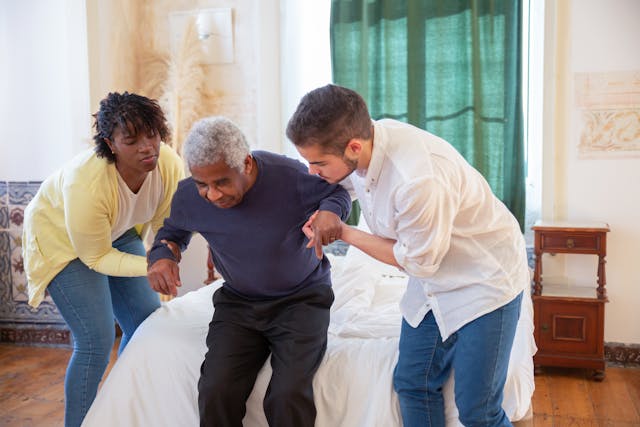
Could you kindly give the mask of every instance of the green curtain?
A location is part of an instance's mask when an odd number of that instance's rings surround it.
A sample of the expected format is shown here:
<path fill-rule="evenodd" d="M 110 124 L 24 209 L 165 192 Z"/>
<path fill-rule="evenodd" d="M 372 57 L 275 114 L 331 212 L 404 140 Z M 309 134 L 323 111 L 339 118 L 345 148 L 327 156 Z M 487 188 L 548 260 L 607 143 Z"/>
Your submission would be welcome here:
<path fill-rule="evenodd" d="M 356 200 L 352 202 L 352 208 L 349 216 L 345 223 L 349 225 L 358 225 L 361 211 L 361 209 L 357 200 Z"/>
<path fill-rule="evenodd" d="M 331 17 L 331 45 L 333 82 L 354 89 L 366 99 L 373 119 L 392 118 L 410 123 L 446 139 L 486 178 L 496 195 L 505 203 L 523 227 L 525 207 L 525 164 L 523 132 L 521 57 L 522 17 L 522 0 L 332 0 Z"/>

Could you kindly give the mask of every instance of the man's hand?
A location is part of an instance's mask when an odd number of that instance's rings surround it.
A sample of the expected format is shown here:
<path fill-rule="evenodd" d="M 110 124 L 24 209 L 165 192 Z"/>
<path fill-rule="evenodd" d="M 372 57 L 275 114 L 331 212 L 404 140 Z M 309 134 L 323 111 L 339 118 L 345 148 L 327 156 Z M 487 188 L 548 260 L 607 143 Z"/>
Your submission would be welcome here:
<path fill-rule="evenodd" d="M 309 218 L 304 225 L 303 224 L 302 230 L 306 237 L 310 240 L 312 240 L 314 236 L 314 233 L 311 225 L 316 217 L 319 211 L 317 211 L 309 217 Z M 306 246 L 309 247 L 311 246 Z"/>
<path fill-rule="evenodd" d="M 340 217 L 332 212 L 323 210 L 321 211 L 316 211 L 303 226 L 302 231 L 310 240 L 306 248 L 315 247 L 316 256 L 321 260 L 323 256 L 322 247 L 340 239 L 343 225 Z"/>
<path fill-rule="evenodd" d="M 181 287 L 181 283 L 178 264 L 174 261 L 169 259 L 164 258 L 158 260 L 148 268 L 147 276 L 153 290 L 160 293 L 167 295 L 177 296 L 177 287 Z"/>

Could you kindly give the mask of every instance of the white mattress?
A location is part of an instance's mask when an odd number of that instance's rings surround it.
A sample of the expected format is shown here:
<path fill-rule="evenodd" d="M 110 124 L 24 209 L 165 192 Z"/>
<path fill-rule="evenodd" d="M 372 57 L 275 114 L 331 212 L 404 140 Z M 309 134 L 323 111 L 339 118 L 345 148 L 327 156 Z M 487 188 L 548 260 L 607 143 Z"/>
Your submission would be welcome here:
<path fill-rule="evenodd" d="M 406 277 L 396 269 L 379 263 L 352 247 L 345 257 L 331 257 L 334 290 L 336 297 L 332 310 L 327 352 L 314 380 L 315 401 L 317 409 L 316 427 L 367 427 L 376 426 L 393 427 L 402 425 L 397 398 L 392 385 L 392 374 L 397 358 L 397 348 L 401 319 L 398 303 L 406 285 Z M 205 340 L 213 310 L 211 298 L 220 281 L 168 302 L 156 311 L 140 326 L 105 381 L 83 423 L 85 427 L 198 426 L 197 389 L 200 368 L 206 349 Z M 536 350 L 533 334 L 533 311 L 529 295 L 523 299 L 521 315 L 511 356 L 503 406 L 512 422 L 527 416 L 534 387 L 532 357 Z M 260 373 L 248 402 L 244 426 L 268 427 L 261 404 L 272 372 L 268 361 Z M 453 394 L 453 382 L 450 378 L 445 388 L 447 426 L 459 425 Z"/>

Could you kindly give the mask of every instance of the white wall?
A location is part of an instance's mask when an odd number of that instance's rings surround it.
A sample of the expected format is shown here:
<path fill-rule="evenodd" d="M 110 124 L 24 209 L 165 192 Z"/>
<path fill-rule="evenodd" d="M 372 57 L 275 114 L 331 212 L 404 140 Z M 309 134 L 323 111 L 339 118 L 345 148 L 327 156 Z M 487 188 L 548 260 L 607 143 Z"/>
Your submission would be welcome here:
<path fill-rule="evenodd" d="M 88 97 L 88 71 L 86 41 L 86 23 L 84 0 L 23 0 L 19 1 L 1 0 L 0 8 L 0 89 L 0 180 L 21 181 L 42 180 L 89 143 L 91 124 Z"/>
<path fill-rule="evenodd" d="M 284 135 L 287 123 L 294 112 L 302 96 L 316 88 L 332 82 L 331 70 L 330 41 L 329 25 L 330 21 L 330 0 L 301 1 L 297 0 L 280 0 L 281 6 L 281 77 L 282 81 L 281 102 L 282 113 L 280 125 L 282 129 L 283 141 L 283 148 L 282 152 L 291 157 L 302 159 L 293 145 Z"/>
<path fill-rule="evenodd" d="M 543 212 L 547 212 L 546 219 L 577 221 L 601 221 L 609 223 L 612 231 L 608 234 L 607 279 L 607 291 L 610 302 L 606 305 L 605 342 L 640 343 L 640 192 L 638 188 L 640 181 L 640 151 L 633 157 L 595 158 L 589 159 L 579 158 L 577 148 L 582 130 L 580 111 L 576 104 L 574 79 L 576 73 L 640 70 L 640 2 L 636 0 L 574 0 L 557 2 L 557 43 L 555 84 L 556 96 L 554 119 L 555 138 L 552 144 L 545 144 L 546 171 L 553 175 L 553 181 L 546 184 L 546 191 L 552 193 L 551 201 L 543 197 Z M 550 270 L 545 263 L 546 273 L 565 277 L 569 284 L 580 286 L 595 283 L 596 256 L 558 255 Z"/>
<path fill-rule="evenodd" d="M 280 59 L 281 55 L 280 47 L 281 27 L 279 0 L 258 0 L 255 7 L 254 20 L 256 29 L 254 46 L 256 50 L 258 75 L 256 103 L 256 117 L 258 148 L 270 151 L 279 152 L 283 151 L 284 132 L 281 126 L 281 81 L 280 77 L 281 69 Z"/>

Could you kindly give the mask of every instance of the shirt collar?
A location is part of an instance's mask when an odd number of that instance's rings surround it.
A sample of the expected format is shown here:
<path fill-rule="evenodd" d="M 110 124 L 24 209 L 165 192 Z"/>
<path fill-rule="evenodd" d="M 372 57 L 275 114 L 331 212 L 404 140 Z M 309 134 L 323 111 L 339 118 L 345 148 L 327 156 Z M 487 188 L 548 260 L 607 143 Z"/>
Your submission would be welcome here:
<path fill-rule="evenodd" d="M 376 121 L 372 121 L 374 129 L 374 134 L 371 158 L 365 176 L 365 185 L 368 187 L 377 183 L 382 169 L 386 144 L 386 139 L 383 134 L 384 130 Z"/>

